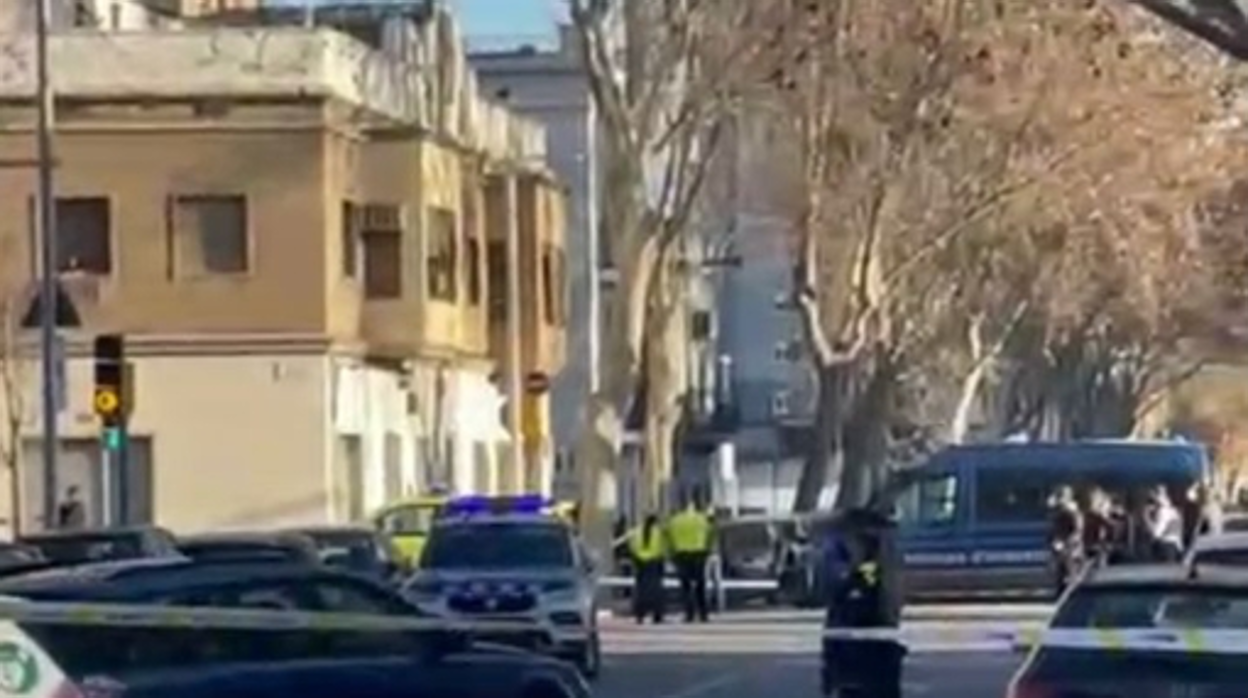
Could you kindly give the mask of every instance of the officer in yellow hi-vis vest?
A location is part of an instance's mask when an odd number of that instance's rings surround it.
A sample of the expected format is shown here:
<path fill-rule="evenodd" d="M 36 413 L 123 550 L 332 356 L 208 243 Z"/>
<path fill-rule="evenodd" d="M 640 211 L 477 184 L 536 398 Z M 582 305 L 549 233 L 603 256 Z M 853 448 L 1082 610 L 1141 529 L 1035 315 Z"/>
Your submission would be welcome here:
<path fill-rule="evenodd" d="M 703 623 L 708 620 L 708 607 L 706 569 L 712 543 L 712 528 L 711 521 L 697 497 L 692 497 L 686 503 L 683 509 L 669 519 L 668 532 L 672 550 L 672 556 L 680 581 L 682 604 L 684 608 L 686 622 L 694 622 L 695 618 Z"/>
<path fill-rule="evenodd" d="M 633 609 L 636 622 L 641 625 L 648 615 L 656 624 L 663 622 L 665 608 L 663 583 L 667 553 L 666 537 L 659 524 L 658 516 L 648 514 L 642 525 L 631 530 L 628 535 L 628 548 L 633 561 L 634 573 Z"/>

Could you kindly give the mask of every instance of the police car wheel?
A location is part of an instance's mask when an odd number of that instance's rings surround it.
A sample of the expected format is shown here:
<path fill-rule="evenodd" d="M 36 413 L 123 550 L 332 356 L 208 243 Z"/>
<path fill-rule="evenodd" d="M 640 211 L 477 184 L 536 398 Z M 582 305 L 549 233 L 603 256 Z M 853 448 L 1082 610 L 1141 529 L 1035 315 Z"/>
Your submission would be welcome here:
<path fill-rule="evenodd" d="M 596 630 L 582 646 L 578 648 L 575 663 L 583 676 L 589 679 L 596 678 L 601 672 L 601 665 L 602 661 L 600 640 Z"/>

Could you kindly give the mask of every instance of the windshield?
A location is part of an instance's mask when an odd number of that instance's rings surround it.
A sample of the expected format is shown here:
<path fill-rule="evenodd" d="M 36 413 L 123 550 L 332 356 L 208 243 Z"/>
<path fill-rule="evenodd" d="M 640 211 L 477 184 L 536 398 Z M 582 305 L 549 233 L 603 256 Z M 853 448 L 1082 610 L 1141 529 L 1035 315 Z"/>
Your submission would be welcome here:
<path fill-rule="evenodd" d="M 347 568 L 359 571 L 369 570 L 381 564 L 391 562 L 392 556 L 388 546 L 379 542 L 373 534 L 365 532 L 347 531 L 312 531 L 305 533 L 313 542 L 323 559 L 333 558 L 342 560 Z"/>
<path fill-rule="evenodd" d="M 438 507 L 423 505 L 410 505 L 395 509 L 382 515 L 379 521 L 379 527 L 383 533 L 394 535 L 427 535 L 431 527 Z"/>
<path fill-rule="evenodd" d="M 180 549 L 187 556 L 197 560 L 227 560 L 257 557 L 295 561 L 303 559 L 303 555 L 296 549 L 275 544 L 238 542 L 194 542 L 183 544 Z"/>
<path fill-rule="evenodd" d="M 1248 629 L 1248 589 L 1218 588 L 1175 588 L 1171 586 L 1087 588 L 1072 595 L 1058 612 L 1053 626 L 1060 628 L 1203 628 Z"/>
<path fill-rule="evenodd" d="M 736 557 L 771 553 L 773 541 L 769 524 L 765 522 L 727 524 L 719 530 L 720 543 L 725 555 Z"/>
<path fill-rule="evenodd" d="M 1243 566 L 1248 566 L 1248 549 L 1221 549 L 1214 550 L 1197 551 L 1194 556 L 1194 562 L 1198 564 L 1206 564 L 1232 566 L 1236 567 Z"/>
<path fill-rule="evenodd" d="M 562 526 L 542 523 L 493 523 L 489 524 L 452 524 L 436 529 L 424 551 L 421 568 L 441 570 L 495 568 L 499 569 L 569 567 L 574 563 L 570 536 Z"/>
<path fill-rule="evenodd" d="M 46 559 L 57 562 L 89 562 L 135 558 L 144 556 L 141 536 L 137 535 L 87 535 L 59 538 L 53 538 L 30 540 L 28 544 L 38 549 Z"/>

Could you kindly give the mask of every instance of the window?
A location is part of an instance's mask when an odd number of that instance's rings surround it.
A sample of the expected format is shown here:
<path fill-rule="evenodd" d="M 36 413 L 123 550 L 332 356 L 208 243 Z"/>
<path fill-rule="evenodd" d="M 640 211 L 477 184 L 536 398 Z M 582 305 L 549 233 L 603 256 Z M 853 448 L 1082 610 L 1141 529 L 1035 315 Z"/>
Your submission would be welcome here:
<path fill-rule="evenodd" d="M 57 198 L 55 209 L 58 250 L 58 271 L 63 272 L 74 272 L 98 275 L 108 275 L 112 272 L 111 227 L 110 203 L 107 198 L 99 197 L 79 198 Z"/>
<path fill-rule="evenodd" d="M 499 241 L 490 241 L 487 248 L 487 273 L 489 312 L 489 316 L 493 321 L 505 321 L 507 313 L 508 272 L 506 243 Z"/>
<path fill-rule="evenodd" d="M 436 300 L 452 302 L 456 301 L 457 272 L 458 258 L 456 220 L 454 211 L 442 208 L 431 208 L 429 214 L 429 252 L 427 262 L 428 281 L 430 297 Z"/>
<path fill-rule="evenodd" d="M 432 525 L 435 509 L 430 506 L 408 505 L 408 506 L 390 511 L 381 518 L 379 528 L 386 533 L 392 535 L 424 535 L 428 533 Z"/>
<path fill-rule="evenodd" d="M 691 334 L 693 339 L 699 341 L 706 341 L 711 338 L 712 330 L 711 313 L 704 310 L 696 310 L 691 317 Z"/>
<path fill-rule="evenodd" d="M 480 244 L 478 240 L 470 237 L 466 241 L 465 251 L 467 270 L 467 293 L 469 306 L 477 307 L 481 304 L 482 296 L 482 277 L 480 272 L 481 258 Z"/>
<path fill-rule="evenodd" d="M 361 582 L 338 579 L 313 581 L 314 591 L 319 609 L 327 612 L 386 616 L 417 615 L 416 609 L 408 606 L 397 598 Z M 329 656 L 336 657 L 363 656 L 400 656 L 418 654 L 422 648 L 419 636 L 402 632 L 381 632 L 370 630 L 357 631 L 338 631 L 323 636 Z"/>
<path fill-rule="evenodd" d="M 1044 521 L 1047 517 L 1049 495 L 1057 485 L 1057 473 L 1029 472 L 1010 469 L 985 468 L 978 471 L 976 480 L 975 513 L 977 521 L 999 523 Z"/>
<path fill-rule="evenodd" d="M 365 583 L 344 579 L 319 579 L 314 582 L 314 592 L 320 611 L 339 613 L 389 615 L 398 615 L 414 612 L 415 608 L 409 608 L 396 597 L 390 595 Z"/>
<path fill-rule="evenodd" d="M 401 234 L 395 231 L 364 231 L 361 236 L 364 250 L 364 278 L 365 298 L 370 299 L 394 299 L 400 297 L 402 291 Z"/>
<path fill-rule="evenodd" d="M 98 22 L 94 12 L 87 0 L 75 0 L 73 8 L 73 26 L 77 28 L 98 28 Z"/>
<path fill-rule="evenodd" d="M 179 196 L 173 202 L 172 229 L 173 275 L 238 274 L 248 272 L 249 266 L 248 221 L 246 199 L 242 196 Z"/>
<path fill-rule="evenodd" d="M 429 539 L 423 552 L 420 568 L 440 570 L 465 570 L 485 568 L 513 569 L 574 566 L 572 542 L 563 525 L 548 523 L 475 523 L 439 527 Z"/>
<path fill-rule="evenodd" d="M 351 202 L 343 202 L 340 237 L 342 255 L 341 259 L 343 276 L 347 278 L 356 278 L 359 272 L 359 247 L 361 243 L 361 212 L 359 207 Z"/>
<path fill-rule="evenodd" d="M 364 275 L 365 297 L 369 299 L 398 299 L 402 293 L 403 258 L 402 253 L 403 226 L 401 207 L 393 205 L 370 204 L 363 206 L 355 207 L 354 225 L 362 242 L 364 253 Z"/>
<path fill-rule="evenodd" d="M 957 513 L 958 480 L 956 476 L 950 475 L 918 480 L 909 484 L 900 494 L 896 502 L 898 520 L 902 525 L 920 527 L 945 526 L 953 524 Z"/>

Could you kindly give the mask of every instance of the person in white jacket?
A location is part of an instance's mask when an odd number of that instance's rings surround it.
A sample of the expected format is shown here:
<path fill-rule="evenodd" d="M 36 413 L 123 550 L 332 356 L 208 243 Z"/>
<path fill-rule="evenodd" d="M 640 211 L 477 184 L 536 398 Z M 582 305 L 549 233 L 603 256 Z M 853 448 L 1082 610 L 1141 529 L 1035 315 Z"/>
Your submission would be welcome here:
<path fill-rule="evenodd" d="M 1146 520 L 1153 545 L 1154 555 L 1160 562 L 1176 562 L 1182 559 L 1184 531 L 1182 514 L 1172 502 L 1165 487 L 1159 487 L 1153 492 L 1146 516 Z"/>

